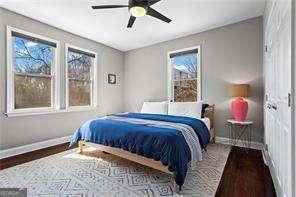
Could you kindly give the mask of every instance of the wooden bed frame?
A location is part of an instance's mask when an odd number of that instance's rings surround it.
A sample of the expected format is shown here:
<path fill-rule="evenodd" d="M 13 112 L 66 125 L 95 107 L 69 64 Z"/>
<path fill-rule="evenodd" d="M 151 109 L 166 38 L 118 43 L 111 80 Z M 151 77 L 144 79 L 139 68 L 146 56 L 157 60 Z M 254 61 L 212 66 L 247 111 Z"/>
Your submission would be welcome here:
<path fill-rule="evenodd" d="M 167 166 L 164 166 L 161 162 L 132 153 L 119 148 L 111 147 L 93 143 L 90 142 L 86 142 L 82 140 L 78 142 L 78 153 L 82 153 L 84 148 L 88 146 L 95 148 L 103 152 L 108 154 L 112 154 L 125 159 L 144 165 L 163 172 L 172 175 L 173 173 L 169 171 Z M 206 117 L 210 119 L 210 126 L 211 142 L 215 144 L 215 135 L 216 137 L 215 128 L 215 105 L 210 105 L 210 106 L 206 108 L 205 114 L 205 118 Z M 177 184 L 173 180 L 173 187 L 176 192 L 178 192 L 179 188 Z"/>

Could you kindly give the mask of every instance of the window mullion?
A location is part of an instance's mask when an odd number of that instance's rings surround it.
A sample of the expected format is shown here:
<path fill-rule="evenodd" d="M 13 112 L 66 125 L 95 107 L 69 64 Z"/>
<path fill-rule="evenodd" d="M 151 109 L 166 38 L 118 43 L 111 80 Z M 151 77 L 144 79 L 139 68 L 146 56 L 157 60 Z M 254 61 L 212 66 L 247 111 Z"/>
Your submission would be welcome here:
<path fill-rule="evenodd" d="M 53 74 L 51 75 L 42 74 L 38 74 L 24 73 L 14 72 L 15 75 L 23 76 L 28 77 L 42 77 L 40 78 L 45 77 L 51 78 L 55 76 Z"/>
<path fill-rule="evenodd" d="M 183 79 L 177 80 L 173 79 L 175 80 L 171 80 L 174 82 L 183 81 L 195 80 L 198 80 L 198 78 L 186 78 L 188 79 Z"/>

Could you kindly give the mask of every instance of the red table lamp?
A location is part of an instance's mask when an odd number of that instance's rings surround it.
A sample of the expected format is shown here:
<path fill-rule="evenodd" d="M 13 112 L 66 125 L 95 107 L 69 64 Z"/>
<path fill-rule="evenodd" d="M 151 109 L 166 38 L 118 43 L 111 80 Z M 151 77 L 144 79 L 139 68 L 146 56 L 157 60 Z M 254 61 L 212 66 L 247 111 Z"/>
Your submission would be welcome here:
<path fill-rule="evenodd" d="M 231 102 L 231 112 L 235 120 L 240 122 L 244 122 L 246 119 L 246 118 L 248 111 L 248 103 L 244 98 L 244 97 L 248 97 L 250 94 L 250 85 L 248 84 L 232 84 L 229 89 L 229 92 L 230 96 L 235 97 L 237 98 Z"/>

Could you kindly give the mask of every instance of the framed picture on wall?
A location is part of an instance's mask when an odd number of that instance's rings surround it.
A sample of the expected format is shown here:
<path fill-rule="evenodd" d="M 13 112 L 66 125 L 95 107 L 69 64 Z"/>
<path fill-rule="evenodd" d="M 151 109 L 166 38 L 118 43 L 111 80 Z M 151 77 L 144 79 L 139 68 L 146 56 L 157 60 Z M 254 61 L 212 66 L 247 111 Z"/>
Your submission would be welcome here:
<path fill-rule="evenodd" d="M 116 84 L 116 75 L 114 74 L 108 74 L 108 83 L 111 84 Z"/>

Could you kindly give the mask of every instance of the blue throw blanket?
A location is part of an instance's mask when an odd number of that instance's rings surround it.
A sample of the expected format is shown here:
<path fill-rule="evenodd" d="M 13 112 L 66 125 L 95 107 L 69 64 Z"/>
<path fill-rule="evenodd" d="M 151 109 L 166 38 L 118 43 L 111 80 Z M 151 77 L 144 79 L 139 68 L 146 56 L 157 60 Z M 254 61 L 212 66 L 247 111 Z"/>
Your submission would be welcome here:
<path fill-rule="evenodd" d="M 71 146 L 81 140 L 113 147 L 121 148 L 125 150 L 148 158 L 152 158 L 157 161 L 161 161 L 163 165 L 169 166 L 168 168 L 174 175 L 175 182 L 181 187 L 184 182 L 188 168 L 188 164 L 191 160 L 191 152 L 189 147 L 181 132 L 176 129 L 152 126 L 150 125 L 137 124 L 124 121 L 119 121 L 108 117 L 104 118 L 90 120 L 83 124 L 75 133 L 71 141 Z M 178 116 L 151 114 L 127 113 L 122 114 L 115 114 L 111 116 L 118 116 L 116 117 L 129 118 L 144 119 L 148 120 L 161 121 L 184 124 L 192 127 L 197 135 L 202 148 L 206 148 L 206 147 L 210 141 L 210 134 L 206 126 L 203 121 L 193 118 Z"/>

